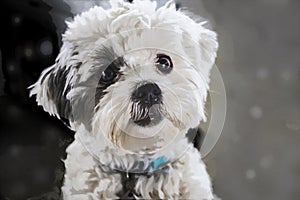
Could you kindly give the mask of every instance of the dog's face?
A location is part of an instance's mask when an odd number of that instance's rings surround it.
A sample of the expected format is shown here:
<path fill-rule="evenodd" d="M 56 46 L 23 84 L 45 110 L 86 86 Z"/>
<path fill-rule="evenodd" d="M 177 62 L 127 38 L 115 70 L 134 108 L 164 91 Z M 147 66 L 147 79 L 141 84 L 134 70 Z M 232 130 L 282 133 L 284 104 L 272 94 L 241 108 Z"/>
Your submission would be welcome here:
<path fill-rule="evenodd" d="M 75 18 L 73 22 L 69 23 L 69 27 L 64 36 L 62 48 L 55 65 L 45 70 L 32 90 L 31 94 L 36 94 L 38 103 L 42 105 L 46 111 L 60 118 L 69 119 L 72 129 L 76 130 L 80 125 L 84 125 L 95 140 L 103 140 L 103 136 L 115 145 L 133 151 L 148 150 L 152 151 L 166 145 L 189 129 L 197 126 L 201 120 L 205 119 L 204 110 L 204 104 L 207 94 L 209 78 L 209 71 L 214 62 L 217 48 L 216 34 L 191 19 L 181 12 L 177 11 L 172 3 L 157 9 L 154 2 L 146 1 L 137 1 L 134 5 L 118 1 L 108 10 L 97 7 L 90 10 Z"/>

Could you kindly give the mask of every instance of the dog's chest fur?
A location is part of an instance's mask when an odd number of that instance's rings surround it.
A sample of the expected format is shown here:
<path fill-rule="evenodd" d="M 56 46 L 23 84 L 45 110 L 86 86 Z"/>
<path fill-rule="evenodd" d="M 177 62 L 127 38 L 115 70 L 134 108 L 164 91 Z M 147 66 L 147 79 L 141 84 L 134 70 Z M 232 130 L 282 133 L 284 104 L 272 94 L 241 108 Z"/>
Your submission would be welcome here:
<path fill-rule="evenodd" d="M 91 155 L 78 138 L 67 148 L 68 157 L 65 161 L 66 170 L 64 186 L 62 188 L 64 199 L 113 199 L 117 198 L 128 199 L 184 199 L 201 199 L 202 197 L 208 199 L 212 198 L 212 194 L 209 176 L 206 171 L 205 166 L 201 159 L 199 152 L 190 143 L 190 148 L 177 160 L 164 166 L 164 167 L 150 173 L 130 173 L 106 167 L 99 163 L 99 160 Z M 104 152 L 102 156 L 106 156 Z"/>

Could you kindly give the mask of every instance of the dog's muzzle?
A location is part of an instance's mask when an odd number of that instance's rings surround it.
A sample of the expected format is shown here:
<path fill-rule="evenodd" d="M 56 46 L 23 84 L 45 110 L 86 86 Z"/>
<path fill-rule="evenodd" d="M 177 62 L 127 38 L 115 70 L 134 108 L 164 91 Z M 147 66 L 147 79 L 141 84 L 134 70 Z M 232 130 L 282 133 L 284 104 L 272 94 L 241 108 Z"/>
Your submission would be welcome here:
<path fill-rule="evenodd" d="M 162 101 L 162 92 L 158 85 L 154 83 L 147 83 L 140 86 L 136 89 L 134 91 L 131 98 L 132 102 L 131 117 L 134 122 L 135 123 L 140 126 L 144 126 L 155 125 L 159 123 L 161 121 L 162 117 L 161 113 Z"/>

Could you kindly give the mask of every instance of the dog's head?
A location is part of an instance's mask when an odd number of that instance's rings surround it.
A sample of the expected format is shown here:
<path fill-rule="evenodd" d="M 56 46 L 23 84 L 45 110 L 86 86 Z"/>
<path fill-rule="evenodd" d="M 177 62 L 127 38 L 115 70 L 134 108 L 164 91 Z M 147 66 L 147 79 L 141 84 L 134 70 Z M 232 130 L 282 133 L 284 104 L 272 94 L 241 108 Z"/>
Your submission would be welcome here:
<path fill-rule="evenodd" d="M 95 7 L 75 17 L 74 21 L 68 23 L 68 28 L 63 37 L 63 45 L 54 65 L 43 72 L 40 78 L 31 90 L 31 95 L 36 95 L 38 104 L 43 106 L 44 110 L 55 116 L 69 120 L 71 128 L 75 130 L 83 124 L 93 137 L 100 140 L 104 136 L 115 145 L 134 150 L 141 148 L 152 149 L 169 142 L 180 133 L 185 133 L 189 128 L 196 127 L 201 120 L 205 119 L 204 104 L 207 94 L 209 79 L 209 72 L 215 60 L 217 47 L 216 34 L 190 18 L 183 11 L 177 11 L 173 2 L 169 2 L 164 7 L 156 8 L 156 2 L 135 0 L 133 4 L 120 1 L 112 1 L 112 9 L 105 10 L 100 7 Z M 142 139 L 147 142 L 138 147 L 136 140 Z"/>

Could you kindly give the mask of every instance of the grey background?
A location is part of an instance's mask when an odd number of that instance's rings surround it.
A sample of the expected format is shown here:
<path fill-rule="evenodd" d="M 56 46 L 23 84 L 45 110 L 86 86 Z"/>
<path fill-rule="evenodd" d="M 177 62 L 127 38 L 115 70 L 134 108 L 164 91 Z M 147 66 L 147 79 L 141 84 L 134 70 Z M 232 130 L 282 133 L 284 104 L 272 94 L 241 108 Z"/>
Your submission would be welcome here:
<path fill-rule="evenodd" d="M 300 31 L 300 1 L 294 0 L 211 0 L 193 1 L 182 1 L 182 5 L 187 7 L 195 13 L 207 18 L 218 33 L 220 46 L 218 54 L 217 63 L 225 84 L 227 96 L 227 114 L 224 128 L 221 136 L 213 151 L 205 159 L 212 175 L 216 194 L 223 199 L 251 200 L 262 199 L 267 200 L 300 199 L 300 159 L 299 155 L 300 135 Z"/>

